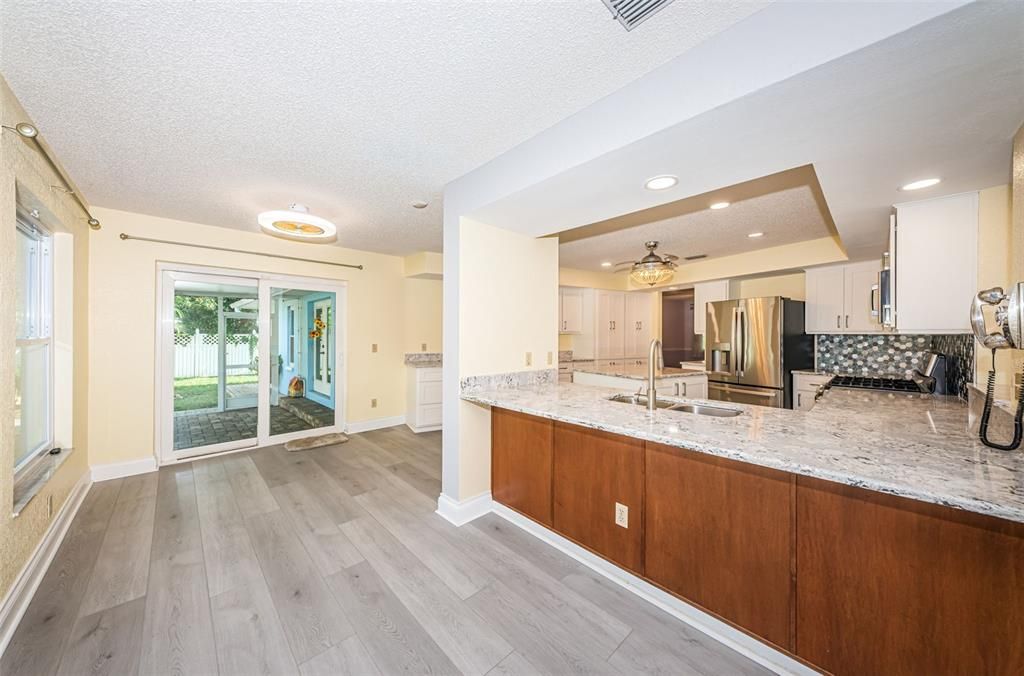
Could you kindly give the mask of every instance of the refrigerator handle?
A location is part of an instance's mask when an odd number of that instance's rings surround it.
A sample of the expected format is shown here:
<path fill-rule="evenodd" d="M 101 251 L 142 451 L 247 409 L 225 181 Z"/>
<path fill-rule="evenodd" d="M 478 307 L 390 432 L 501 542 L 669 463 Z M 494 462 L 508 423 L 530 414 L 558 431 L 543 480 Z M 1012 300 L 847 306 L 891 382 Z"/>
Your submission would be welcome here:
<path fill-rule="evenodd" d="M 740 338 L 739 355 L 737 361 L 737 365 L 741 378 L 744 374 L 746 363 L 747 331 L 746 314 L 744 309 L 741 306 L 738 310 L 739 319 L 738 324 Z"/>
<path fill-rule="evenodd" d="M 739 321 L 739 306 L 733 308 L 732 332 L 730 346 L 731 351 L 730 356 L 730 372 L 734 375 L 739 375 L 739 362 L 740 356 L 738 331 Z"/>

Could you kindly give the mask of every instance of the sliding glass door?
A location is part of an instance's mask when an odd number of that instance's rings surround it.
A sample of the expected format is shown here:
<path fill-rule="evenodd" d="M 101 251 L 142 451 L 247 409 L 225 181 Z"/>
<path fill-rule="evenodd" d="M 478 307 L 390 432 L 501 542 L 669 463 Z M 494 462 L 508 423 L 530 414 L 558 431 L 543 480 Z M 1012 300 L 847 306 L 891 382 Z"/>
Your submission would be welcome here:
<path fill-rule="evenodd" d="M 251 273 L 253 277 L 209 272 L 191 266 L 182 270 L 165 269 L 160 272 L 161 303 L 158 348 L 158 444 L 161 462 L 170 462 L 194 456 L 270 444 L 343 429 L 342 409 L 343 392 L 337 375 L 342 372 L 343 333 L 338 326 L 345 285 L 334 282 Z"/>

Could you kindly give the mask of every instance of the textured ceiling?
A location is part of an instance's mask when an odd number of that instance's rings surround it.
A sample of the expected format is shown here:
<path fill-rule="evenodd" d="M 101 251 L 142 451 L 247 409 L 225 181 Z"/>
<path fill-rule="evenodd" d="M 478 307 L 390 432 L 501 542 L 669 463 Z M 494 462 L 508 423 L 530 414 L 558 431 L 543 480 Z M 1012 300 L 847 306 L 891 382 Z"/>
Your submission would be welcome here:
<path fill-rule="evenodd" d="M 89 201 L 100 206 L 255 231 L 255 213 L 299 201 L 338 224 L 340 245 L 401 255 L 418 250 L 440 250 L 442 186 L 762 8 L 767 2 L 676 2 L 630 34 L 613 21 L 600 0 L 387 2 L 77 2 L 4 0 L 0 65 L 4 76 Z M 431 203 L 424 211 L 410 208 L 409 203 L 421 199 Z"/>
<path fill-rule="evenodd" d="M 601 271 L 601 261 L 619 262 L 638 259 L 647 252 L 642 244 L 650 239 L 659 241 L 659 253 L 672 253 L 681 257 L 702 254 L 714 258 L 829 236 L 833 234 L 818 206 L 810 187 L 800 186 L 732 203 L 728 208 L 719 210 L 704 210 L 561 244 L 559 248 L 560 266 Z M 765 232 L 762 238 L 748 238 L 748 233 Z"/>

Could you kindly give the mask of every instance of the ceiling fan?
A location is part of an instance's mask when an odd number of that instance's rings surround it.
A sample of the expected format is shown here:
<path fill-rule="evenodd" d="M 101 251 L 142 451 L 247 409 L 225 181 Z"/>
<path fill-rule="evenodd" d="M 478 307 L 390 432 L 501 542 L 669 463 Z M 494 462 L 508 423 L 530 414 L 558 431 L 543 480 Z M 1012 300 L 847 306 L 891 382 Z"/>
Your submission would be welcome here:
<path fill-rule="evenodd" d="M 639 284 L 644 284 L 651 286 L 668 281 L 673 278 L 678 256 L 671 254 L 658 255 L 655 251 L 659 245 L 659 241 L 648 241 L 644 245 L 649 252 L 639 260 L 616 263 L 617 272 L 626 266 L 630 266 L 630 277 Z"/>

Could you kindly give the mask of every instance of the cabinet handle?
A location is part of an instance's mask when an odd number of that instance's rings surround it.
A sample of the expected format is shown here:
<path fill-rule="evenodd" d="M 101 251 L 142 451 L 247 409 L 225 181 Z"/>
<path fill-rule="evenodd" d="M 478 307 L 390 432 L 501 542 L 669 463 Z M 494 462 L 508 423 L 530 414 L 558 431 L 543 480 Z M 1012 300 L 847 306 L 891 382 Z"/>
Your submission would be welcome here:
<path fill-rule="evenodd" d="M 841 316 L 839 315 L 837 315 L 837 319 L 836 326 L 837 329 L 841 328 Z"/>
<path fill-rule="evenodd" d="M 802 393 L 798 392 L 798 397 L 797 406 L 798 408 L 802 407 Z"/>
<path fill-rule="evenodd" d="M 849 315 L 846 315 L 845 318 L 845 328 L 849 329 Z"/>

